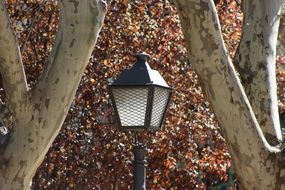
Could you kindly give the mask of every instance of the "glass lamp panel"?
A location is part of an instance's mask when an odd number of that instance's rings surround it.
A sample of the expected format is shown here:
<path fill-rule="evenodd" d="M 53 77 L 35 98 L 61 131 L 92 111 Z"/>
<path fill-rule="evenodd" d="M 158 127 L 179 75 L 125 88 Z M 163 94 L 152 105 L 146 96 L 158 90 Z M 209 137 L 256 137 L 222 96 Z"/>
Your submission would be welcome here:
<path fill-rule="evenodd" d="M 159 87 L 155 87 L 154 90 L 154 94 L 152 110 L 151 117 L 151 127 L 154 128 L 159 128 L 163 119 L 165 111 L 170 95 L 171 92 L 167 89 Z"/>
<path fill-rule="evenodd" d="M 115 101 L 117 109 L 121 124 L 122 127 L 135 126 L 144 126 L 148 95 L 149 88 L 145 87 L 132 87 L 128 88 L 113 88 L 112 91 Z"/>

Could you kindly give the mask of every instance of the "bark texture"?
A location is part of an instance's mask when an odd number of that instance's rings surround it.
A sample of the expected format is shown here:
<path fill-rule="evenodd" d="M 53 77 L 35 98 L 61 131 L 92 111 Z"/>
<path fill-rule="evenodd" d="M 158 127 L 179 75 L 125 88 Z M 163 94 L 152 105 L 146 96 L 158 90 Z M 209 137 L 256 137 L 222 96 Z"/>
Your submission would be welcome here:
<path fill-rule="evenodd" d="M 246 93 L 254 112 L 261 127 L 266 136 L 271 137 L 277 137 L 277 139 L 281 141 L 282 137 L 279 119 L 277 95 L 276 74 L 275 72 L 276 68 L 276 49 L 280 16 L 281 0 L 274 0 L 270 1 L 264 0 L 255 1 L 249 0 L 242 1 L 244 17 L 243 32 L 238 51 L 235 58 L 235 66 L 236 66 Z"/>
<path fill-rule="evenodd" d="M 224 135 L 229 145 L 229 149 L 232 156 L 233 164 L 240 184 L 240 188 L 246 190 L 256 190 L 285 189 L 285 181 L 280 179 L 285 177 L 284 164 L 280 164 L 282 159 L 282 154 L 279 149 L 268 144 L 260 127 L 259 120 L 253 110 L 238 76 L 223 42 L 220 25 L 213 0 L 175 0 L 185 38 L 189 59 L 199 77 L 206 95 L 219 122 L 223 130 Z M 260 56 L 272 61 L 275 54 L 275 49 L 271 46 L 276 45 L 276 36 L 273 37 L 268 34 L 270 39 L 267 42 L 270 49 L 264 55 L 259 53 L 252 55 L 257 60 L 261 60 Z M 275 69 L 267 60 L 262 67 L 263 76 L 268 75 L 268 72 Z M 274 84 L 267 82 L 263 85 L 254 87 L 256 91 L 263 91 L 265 87 L 274 89 Z M 272 104 L 272 94 L 268 93 L 262 96 L 269 106 Z M 265 117 L 272 118 L 271 108 L 266 108 L 270 111 L 265 112 Z M 261 82 L 259 77 L 259 83 L 265 83 L 265 78 Z M 277 123 L 276 131 L 280 130 Z M 261 31 L 269 32 L 266 28 Z M 265 4 L 263 1 L 253 1 L 258 2 Z M 268 11 L 273 16 L 275 13 Z M 271 127 L 276 125 L 267 124 Z M 264 10 L 256 10 L 261 12 Z M 255 40 L 260 40 L 256 37 Z"/>
<path fill-rule="evenodd" d="M 278 38 L 276 52 L 277 50 L 277 55 L 281 56 L 285 56 L 285 44 L 284 40 L 285 32 L 285 0 L 282 0 L 281 3 L 281 12 L 280 25 L 278 33 Z M 279 70 L 284 71 L 285 71 L 285 65 L 283 64 L 279 64 Z"/>
<path fill-rule="evenodd" d="M 1 45 L 0 54 L 0 70 L 3 77 L 5 92 L 7 94 L 9 106 L 15 118 L 15 127 L 14 134 L 4 153 L 0 155 L 0 190 L 28 189 L 33 176 L 43 159 L 51 144 L 57 135 L 61 127 L 80 81 L 82 75 L 94 47 L 103 22 L 107 7 L 104 1 L 96 0 L 77 1 L 63 0 L 60 3 L 60 24 L 58 34 L 46 68 L 38 83 L 34 89 L 27 89 L 26 80 L 17 43 L 14 35 L 10 27 L 4 6 L 4 2 L 1 0 L 0 21 L 0 41 Z"/>

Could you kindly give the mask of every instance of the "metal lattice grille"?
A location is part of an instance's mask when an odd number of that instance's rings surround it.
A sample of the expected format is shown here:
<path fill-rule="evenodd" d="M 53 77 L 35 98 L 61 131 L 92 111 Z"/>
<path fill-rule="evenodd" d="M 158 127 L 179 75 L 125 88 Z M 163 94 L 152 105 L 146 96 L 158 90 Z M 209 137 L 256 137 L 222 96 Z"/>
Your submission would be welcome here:
<path fill-rule="evenodd" d="M 160 127 L 161 122 L 163 118 L 164 113 L 164 109 L 165 111 L 169 99 L 170 93 L 170 91 L 166 89 L 158 87 L 155 87 L 154 91 L 154 95 L 152 111 L 151 118 L 151 126 L 154 127 Z"/>
<path fill-rule="evenodd" d="M 148 95 L 148 88 L 125 88 L 121 89 L 117 88 L 113 88 L 112 91 L 116 104 L 122 127 L 123 126 L 144 126 L 145 116 L 147 103 Z"/>

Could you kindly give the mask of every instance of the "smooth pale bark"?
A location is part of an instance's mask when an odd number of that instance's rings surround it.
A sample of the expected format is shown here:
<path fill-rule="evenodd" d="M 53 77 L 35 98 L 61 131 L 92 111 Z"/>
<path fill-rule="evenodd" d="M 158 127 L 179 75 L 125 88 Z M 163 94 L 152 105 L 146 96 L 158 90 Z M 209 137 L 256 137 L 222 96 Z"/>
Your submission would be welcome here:
<path fill-rule="evenodd" d="M 19 47 L 16 41 L 16 37 L 10 27 L 9 20 L 8 22 L 4 1 L 1 1 L 0 4 L 0 46 L 0 69 L 7 98 L 9 106 L 13 111 L 15 118 L 20 118 L 23 112 L 27 111 L 27 107 L 28 98 L 29 94 L 25 75 L 21 58 Z"/>
<path fill-rule="evenodd" d="M 282 136 L 279 119 L 276 78 L 276 49 L 280 16 L 281 0 L 259 0 L 255 1 L 249 0 L 243 0 L 242 4 L 244 16 L 243 33 L 235 59 L 235 65 L 238 71 L 243 85 L 248 98 L 259 123 L 266 137 L 273 142 L 276 137 L 280 141 L 282 140 Z"/>
<path fill-rule="evenodd" d="M 183 31 L 185 38 L 188 54 L 191 64 L 198 75 L 205 93 L 220 124 L 229 147 L 233 163 L 241 189 L 246 190 L 256 190 L 285 189 L 285 183 L 284 179 L 285 175 L 284 155 L 275 147 L 270 146 L 267 142 L 263 134 L 236 72 L 224 44 L 222 37 L 221 30 L 215 6 L 213 1 L 205 0 L 177 0 L 175 1 L 180 18 Z"/>
<path fill-rule="evenodd" d="M 7 16 L 2 12 L 0 16 L 1 25 L 0 36 L 1 49 L 0 56 L 1 65 L 0 69 L 2 74 L 4 74 L 5 92 L 10 96 L 9 105 L 11 110 L 15 116 L 16 124 L 13 136 L 6 150 L 0 157 L 0 189 L 14 190 L 15 189 L 28 189 L 33 176 L 43 159 L 51 144 L 57 135 L 61 127 L 80 81 L 82 75 L 95 45 L 100 30 L 102 25 L 107 8 L 105 2 L 98 0 L 92 0 L 76 1 L 62 0 L 60 3 L 60 25 L 56 41 L 44 72 L 35 88 L 29 91 L 27 89 L 22 65 L 17 43 L 8 23 Z M 2 48 L 7 50 L 2 53 Z M 3 12 L 3 2 L 1 9 Z"/>
<path fill-rule="evenodd" d="M 277 55 L 280 56 L 285 56 L 285 43 L 284 39 L 285 35 L 285 0 L 282 0 L 281 12 L 280 16 L 281 14 L 280 23 L 281 23 L 279 27 L 278 37 L 277 46 Z M 279 70 L 284 71 L 285 71 L 285 64 L 279 64 Z"/>

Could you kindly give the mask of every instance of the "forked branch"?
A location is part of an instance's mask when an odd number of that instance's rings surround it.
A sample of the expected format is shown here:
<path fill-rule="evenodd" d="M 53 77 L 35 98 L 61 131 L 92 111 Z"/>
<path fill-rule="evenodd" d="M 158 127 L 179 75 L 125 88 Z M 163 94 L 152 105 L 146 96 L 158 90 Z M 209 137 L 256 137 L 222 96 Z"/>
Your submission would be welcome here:
<path fill-rule="evenodd" d="M 80 1 L 60 0 L 60 25 L 56 41 L 49 59 L 48 65 L 38 83 L 31 91 L 30 105 L 31 108 L 28 113 L 24 113 L 27 117 L 15 131 L 13 138 L 4 153 L 0 155 L 0 184 L 2 189 L 27 189 L 33 176 L 53 141 L 59 132 L 74 96 L 84 71 L 95 45 L 99 33 L 101 29 L 106 11 L 106 3 L 100 0 L 88 0 Z"/>
<path fill-rule="evenodd" d="M 247 189 L 254 189 L 252 188 L 262 189 L 270 186 L 273 181 L 265 181 L 262 183 L 255 183 L 251 184 L 248 179 L 259 181 L 272 176 L 273 174 L 268 172 L 266 164 L 271 159 L 273 163 L 274 157 L 273 153 L 279 153 L 280 149 L 276 147 L 269 145 L 263 134 L 236 72 L 224 44 L 222 37 L 220 24 L 213 0 L 176 0 L 176 4 L 180 19 L 186 43 L 189 59 L 194 69 L 198 75 L 205 93 L 208 99 L 218 121 L 223 131 L 223 135 L 228 143 L 234 166 L 237 176 L 242 188 Z"/>

